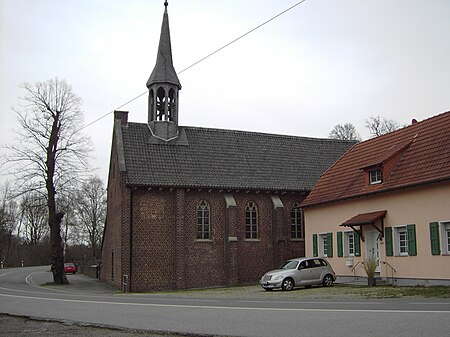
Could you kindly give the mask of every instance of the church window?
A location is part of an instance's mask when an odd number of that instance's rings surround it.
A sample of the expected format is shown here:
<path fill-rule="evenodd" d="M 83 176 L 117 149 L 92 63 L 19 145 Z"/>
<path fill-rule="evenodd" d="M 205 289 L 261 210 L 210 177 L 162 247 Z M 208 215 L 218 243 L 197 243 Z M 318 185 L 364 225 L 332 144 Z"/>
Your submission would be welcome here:
<path fill-rule="evenodd" d="M 249 202 L 246 207 L 245 212 L 246 231 L 245 238 L 248 239 L 257 239 L 258 237 L 258 229 L 257 212 L 257 208 L 254 202 Z"/>
<path fill-rule="evenodd" d="M 204 200 L 200 201 L 200 202 L 197 207 L 197 225 L 196 238 L 199 239 L 205 239 L 209 240 L 210 238 L 210 207 L 208 203 Z"/>
<path fill-rule="evenodd" d="M 290 215 L 291 221 L 291 239 L 299 239 L 304 238 L 303 223 L 304 223 L 303 218 L 303 210 L 300 208 L 298 203 L 294 203 L 292 206 Z"/>

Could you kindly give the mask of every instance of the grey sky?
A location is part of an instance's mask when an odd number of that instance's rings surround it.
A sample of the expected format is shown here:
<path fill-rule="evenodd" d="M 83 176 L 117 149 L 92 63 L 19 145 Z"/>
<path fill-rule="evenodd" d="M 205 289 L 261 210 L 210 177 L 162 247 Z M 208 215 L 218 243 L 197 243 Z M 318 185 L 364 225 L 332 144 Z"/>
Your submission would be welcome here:
<path fill-rule="evenodd" d="M 381 115 L 407 125 L 413 119 L 422 120 L 450 109 L 450 0 L 308 0 L 284 15 L 205 61 L 179 75 L 183 87 L 180 93 L 180 124 L 184 125 L 242 130 L 325 138 L 337 123 L 353 123 L 364 139 L 369 137 L 363 121 L 371 115 Z M 55 77 L 66 79 L 82 99 L 87 124 L 147 90 L 145 84 L 154 66 L 165 1 L 154 0 L 106 1 L 0 0 L 0 66 L 1 144 L 10 143 L 13 137 L 9 130 L 17 126 L 11 107 L 19 104 L 18 97 L 23 94 L 18 87 L 19 83 L 42 81 Z M 202 1 L 198 0 L 179 1 L 171 0 L 168 5 L 175 70 L 179 71 L 278 13 L 299 1 L 295 0 Z M 96 148 L 94 164 L 102 180 L 106 180 L 109 161 L 113 117 L 111 115 L 85 129 L 91 137 Z M 145 122 L 147 118 L 147 99 L 146 95 L 121 109 L 130 111 L 129 121 Z"/>

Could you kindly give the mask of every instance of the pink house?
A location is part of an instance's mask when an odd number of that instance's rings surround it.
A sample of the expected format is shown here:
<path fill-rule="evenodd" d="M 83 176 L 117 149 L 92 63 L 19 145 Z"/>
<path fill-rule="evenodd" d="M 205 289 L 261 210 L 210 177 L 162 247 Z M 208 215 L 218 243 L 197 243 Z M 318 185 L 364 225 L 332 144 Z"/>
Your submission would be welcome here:
<path fill-rule="evenodd" d="M 341 280 L 366 277 L 362 262 L 369 257 L 374 257 L 377 263 L 376 277 L 397 285 L 450 285 L 450 112 L 446 112 L 396 131 L 355 145 L 324 173 L 302 205 L 305 216 L 306 255 L 327 257 Z"/>

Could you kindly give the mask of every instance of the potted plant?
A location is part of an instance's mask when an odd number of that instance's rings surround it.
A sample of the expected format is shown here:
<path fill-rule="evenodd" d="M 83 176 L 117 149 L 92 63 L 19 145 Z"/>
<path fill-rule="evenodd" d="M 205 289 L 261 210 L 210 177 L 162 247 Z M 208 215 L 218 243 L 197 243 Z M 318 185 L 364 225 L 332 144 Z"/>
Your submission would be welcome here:
<path fill-rule="evenodd" d="M 375 272 L 375 271 L 377 267 L 377 262 L 375 258 L 376 257 L 371 256 L 373 257 L 366 258 L 363 263 L 363 266 L 368 278 L 368 286 L 370 286 L 372 287 L 376 285 Z"/>

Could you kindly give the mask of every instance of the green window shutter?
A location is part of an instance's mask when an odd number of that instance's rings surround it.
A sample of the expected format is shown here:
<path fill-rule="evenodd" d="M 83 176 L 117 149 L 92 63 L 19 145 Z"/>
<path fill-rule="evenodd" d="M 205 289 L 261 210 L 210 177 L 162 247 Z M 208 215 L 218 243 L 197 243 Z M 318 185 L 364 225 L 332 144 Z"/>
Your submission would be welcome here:
<path fill-rule="evenodd" d="M 331 233 L 327 233 L 327 257 L 333 257 L 333 233 L 329 232 Z"/>
<path fill-rule="evenodd" d="M 431 251 L 432 255 L 440 255 L 441 251 L 440 250 L 440 246 L 439 229 L 439 225 L 437 222 L 433 222 L 429 224 L 430 228 L 430 229 Z"/>
<path fill-rule="evenodd" d="M 385 242 L 386 256 L 393 256 L 393 248 L 392 231 L 392 227 L 386 227 L 385 230 Z"/>
<path fill-rule="evenodd" d="M 414 224 L 407 225 L 408 249 L 408 255 L 411 256 L 415 256 L 417 255 L 417 251 L 416 236 L 415 224 Z"/>
<path fill-rule="evenodd" d="M 337 232 L 337 243 L 338 257 L 342 257 L 343 255 L 343 233 L 341 232 Z"/>
<path fill-rule="evenodd" d="M 360 236 L 358 232 L 354 231 L 354 255 L 357 256 L 361 256 L 361 249 L 360 240 Z"/>
<path fill-rule="evenodd" d="M 313 234 L 313 256 L 316 257 L 318 256 L 318 239 L 317 234 Z"/>

